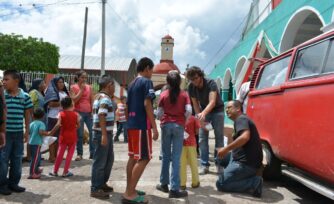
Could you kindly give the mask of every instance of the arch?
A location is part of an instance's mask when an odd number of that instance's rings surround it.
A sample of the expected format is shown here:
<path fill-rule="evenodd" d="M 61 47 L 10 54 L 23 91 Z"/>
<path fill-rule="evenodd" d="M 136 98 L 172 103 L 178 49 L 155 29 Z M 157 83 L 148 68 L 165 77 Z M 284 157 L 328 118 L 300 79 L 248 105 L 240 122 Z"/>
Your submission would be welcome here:
<path fill-rule="evenodd" d="M 289 20 L 285 28 L 282 36 L 280 45 L 280 49 L 279 49 L 281 53 L 288 50 L 293 47 L 302 43 L 322 33 L 321 28 L 325 25 L 324 21 L 322 17 L 318 11 L 312 7 L 307 6 L 300 9 L 293 14 Z"/>
<path fill-rule="evenodd" d="M 222 89 L 222 81 L 220 75 L 218 78 L 217 76 L 216 83 L 219 90 Z"/>
<path fill-rule="evenodd" d="M 222 89 L 229 89 L 230 87 L 230 82 L 232 81 L 232 77 L 231 70 L 229 67 L 228 69 L 226 69 L 224 76 L 222 87 Z"/>
<path fill-rule="evenodd" d="M 238 60 L 237 64 L 236 65 L 234 76 L 234 79 L 237 80 L 240 73 L 242 69 L 245 64 L 246 60 L 247 60 L 245 56 L 241 56 Z"/>

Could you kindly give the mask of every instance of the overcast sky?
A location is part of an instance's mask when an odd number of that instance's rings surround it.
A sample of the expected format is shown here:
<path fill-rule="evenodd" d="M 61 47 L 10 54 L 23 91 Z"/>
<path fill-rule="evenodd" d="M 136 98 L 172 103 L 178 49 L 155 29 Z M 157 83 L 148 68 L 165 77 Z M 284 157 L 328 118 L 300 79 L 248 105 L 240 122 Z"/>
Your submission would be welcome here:
<path fill-rule="evenodd" d="M 106 57 L 130 57 L 139 60 L 142 56 L 147 56 L 153 59 L 155 63 L 159 63 L 160 57 L 160 44 L 162 36 L 169 34 L 175 39 L 174 52 L 174 63 L 183 71 L 187 64 L 200 66 L 208 73 L 230 49 L 238 40 L 243 27 L 239 28 L 236 34 L 230 39 L 231 34 L 243 20 L 247 14 L 252 0 L 132 0 L 107 0 L 106 11 Z M 57 45 L 60 49 L 60 54 L 81 55 L 85 7 L 89 7 L 86 55 L 93 56 L 100 56 L 101 52 L 101 0 L 0 0 L 0 33 L 8 34 L 12 33 L 41 38 Z M 217 52 L 225 43 L 226 45 L 212 61 L 212 59 Z"/>

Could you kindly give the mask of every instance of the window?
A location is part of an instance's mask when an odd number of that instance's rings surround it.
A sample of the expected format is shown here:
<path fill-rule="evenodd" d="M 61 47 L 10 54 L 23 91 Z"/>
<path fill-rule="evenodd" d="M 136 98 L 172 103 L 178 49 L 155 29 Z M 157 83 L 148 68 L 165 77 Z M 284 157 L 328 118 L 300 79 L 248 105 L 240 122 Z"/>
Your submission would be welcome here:
<path fill-rule="evenodd" d="M 257 86 L 257 90 L 258 89 L 268 88 L 273 86 L 277 86 L 281 84 L 285 81 L 286 75 L 288 68 L 289 61 L 291 56 L 289 55 L 290 56 L 281 59 L 265 66 L 263 72 L 262 72 L 260 80 Z"/>
<path fill-rule="evenodd" d="M 323 64 L 322 65 L 328 46 L 329 42 L 328 40 L 323 42 L 322 42 L 312 46 L 306 48 L 299 51 L 297 55 L 296 61 L 293 72 L 292 73 L 291 78 L 299 78 L 311 76 L 316 75 L 317 75 L 322 72 L 321 71 Z"/>
<path fill-rule="evenodd" d="M 327 61 L 325 64 L 325 66 L 323 72 L 324 73 L 333 73 L 334 71 L 334 50 L 333 39 L 331 42 L 331 46 L 330 46 L 328 54 Z"/>

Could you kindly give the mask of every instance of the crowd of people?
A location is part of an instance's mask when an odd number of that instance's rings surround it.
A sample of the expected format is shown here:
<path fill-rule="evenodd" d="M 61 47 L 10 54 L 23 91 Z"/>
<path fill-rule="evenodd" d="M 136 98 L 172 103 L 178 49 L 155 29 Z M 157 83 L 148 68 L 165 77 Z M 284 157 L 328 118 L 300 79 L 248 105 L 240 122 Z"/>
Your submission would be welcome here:
<path fill-rule="evenodd" d="M 108 75 L 101 76 L 99 80 L 99 91 L 95 95 L 87 81 L 87 73 L 83 71 L 76 72 L 75 82 L 68 91 L 63 77 L 57 77 L 51 80 L 47 87 L 43 79 L 34 80 L 28 94 L 19 88 L 20 74 L 14 70 L 8 70 L 4 72 L 3 84 L 0 91 L 1 95 L 0 106 L 0 194 L 8 195 L 14 192 L 24 192 L 25 188 L 19 185 L 22 172 L 22 155 L 24 148 L 24 142 L 28 142 L 27 154 L 30 161 L 30 171 L 28 179 L 40 179 L 43 171 L 41 164 L 41 147 L 44 136 L 54 136 L 59 139 L 49 146 L 49 161 L 54 163 L 53 169 L 49 172 L 50 176 L 59 177 L 58 173 L 65 151 L 67 151 L 62 177 L 73 177 L 70 167 L 73 155 L 77 151 L 76 161 L 83 160 L 83 137 L 85 124 L 89 133 L 89 159 L 92 159 L 91 176 L 91 197 L 107 199 L 114 190 L 108 183 L 111 174 L 114 161 L 113 143 L 118 141 L 122 130 L 124 135 L 124 142 L 128 143 L 128 160 L 126 168 L 127 183 L 125 192 L 122 197 L 122 203 L 148 203 L 145 198 L 146 192 L 136 188 L 139 180 L 152 157 L 152 142 L 158 140 L 159 134 L 153 109 L 153 103 L 156 96 L 151 79 L 154 65 L 152 60 L 146 57 L 139 60 L 137 67 L 138 76 L 129 85 L 127 97 L 121 97 L 117 104 L 114 96 L 115 86 L 113 78 Z M 187 165 L 190 165 L 192 178 L 191 187 L 196 188 L 200 187 L 199 175 L 206 175 L 209 171 L 209 150 L 208 137 L 210 129 L 214 130 L 215 142 L 214 156 L 218 175 L 216 186 L 219 191 L 236 192 L 248 192 L 257 197 L 261 197 L 263 180 L 256 173 L 262 164 L 262 152 L 258 133 L 255 125 L 243 112 L 242 103 L 236 100 L 228 102 L 226 108 L 226 115 L 234 121 L 234 136 L 228 136 L 228 143 L 224 146 L 224 104 L 222 100 L 216 83 L 212 80 L 205 77 L 203 71 L 198 67 L 193 66 L 187 70 L 186 75 L 189 81 L 188 92 L 180 89 L 181 79 L 180 74 L 176 71 L 170 71 L 166 78 L 167 85 L 165 90 L 161 92 L 157 105 L 156 117 L 160 120 L 161 136 L 161 158 L 162 162 L 159 183 L 155 188 L 168 194 L 169 198 L 179 198 L 187 196 Z M 115 138 L 113 134 L 114 124 L 118 125 Z M 197 145 L 199 149 L 200 168 L 198 171 L 198 158 Z"/>

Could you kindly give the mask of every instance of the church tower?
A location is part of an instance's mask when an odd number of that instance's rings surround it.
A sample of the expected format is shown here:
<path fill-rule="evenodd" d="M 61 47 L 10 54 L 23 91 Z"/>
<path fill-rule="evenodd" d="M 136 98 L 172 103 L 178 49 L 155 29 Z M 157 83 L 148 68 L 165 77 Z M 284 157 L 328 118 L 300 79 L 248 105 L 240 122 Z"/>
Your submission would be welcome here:
<path fill-rule="evenodd" d="M 161 47 L 161 61 L 169 61 L 173 62 L 173 55 L 174 39 L 169 35 L 167 35 L 162 38 Z"/>

